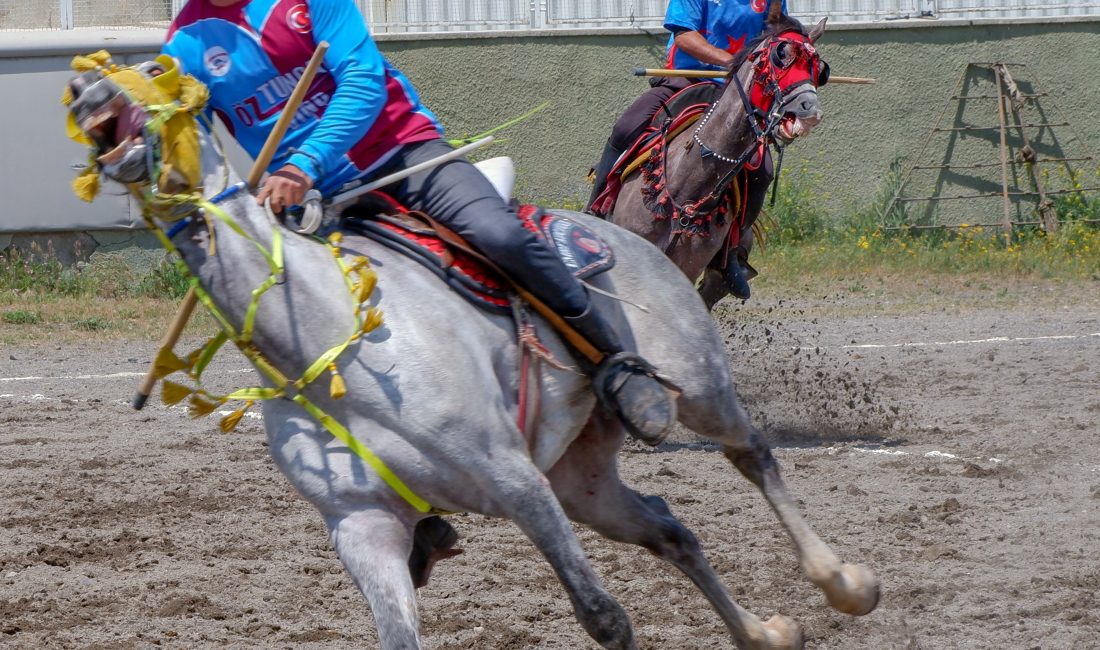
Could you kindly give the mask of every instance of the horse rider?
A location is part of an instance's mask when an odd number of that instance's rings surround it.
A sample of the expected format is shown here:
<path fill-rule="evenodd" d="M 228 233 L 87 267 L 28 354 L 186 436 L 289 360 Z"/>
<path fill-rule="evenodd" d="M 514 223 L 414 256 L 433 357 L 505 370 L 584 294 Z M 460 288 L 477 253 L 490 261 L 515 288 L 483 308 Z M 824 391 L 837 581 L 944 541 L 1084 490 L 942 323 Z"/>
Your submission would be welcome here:
<path fill-rule="evenodd" d="M 327 198 L 351 181 L 365 182 L 440 156 L 453 148 L 443 140 L 440 123 L 421 101 L 408 79 L 382 56 L 353 0 L 189 0 L 171 25 L 163 51 L 176 59 L 181 69 L 209 86 L 211 107 L 246 151 L 256 157 L 318 42 L 330 43 L 322 71 L 313 83 L 276 154 L 256 199 L 262 204 L 268 198 L 274 211 L 302 203 L 307 191 L 315 187 Z M 444 163 L 382 189 L 409 209 L 421 211 L 453 230 L 554 311 L 606 356 L 594 371 L 596 391 L 604 405 L 618 415 L 629 432 L 649 445 L 662 441 L 675 421 L 675 404 L 649 364 L 628 351 L 606 317 L 556 254 L 523 224 L 482 173 L 464 158 Z"/>
<path fill-rule="evenodd" d="M 671 33 L 667 47 L 666 69 L 728 70 L 738 51 L 764 31 L 769 0 L 670 0 L 663 27 Z M 615 124 L 598 163 L 594 169 L 594 187 L 585 208 L 587 212 L 605 187 L 607 178 L 619 157 L 637 141 L 660 108 L 676 93 L 695 83 L 708 83 L 714 86 L 714 100 L 718 97 L 724 82 L 720 79 L 691 79 L 680 77 L 653 77 L 650 82 L 651 88 L 632 103 Z M 730 255 L 725 277 L 732 294 L 746 300 L 750 293 L 746 268 L 751 239 L 751 227 L 762 206 L 773 172 L 770 154 L 765 154 L 764 159 L 756 170 L 749 170 L 747 208 L 739 245 L 735 255 Z M 782 5 L 786 13 L 786 0 Z"/>

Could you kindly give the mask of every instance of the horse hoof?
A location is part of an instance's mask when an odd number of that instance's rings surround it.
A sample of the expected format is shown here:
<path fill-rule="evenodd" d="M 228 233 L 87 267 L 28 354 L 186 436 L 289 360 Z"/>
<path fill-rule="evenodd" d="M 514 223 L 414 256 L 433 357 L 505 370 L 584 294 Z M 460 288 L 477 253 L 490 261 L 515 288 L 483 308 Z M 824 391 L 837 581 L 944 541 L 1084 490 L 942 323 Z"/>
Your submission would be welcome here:
<path fill-rule="evenodd" d="M 880 586 L 877 578 L 872 571 L 863 565 L 843 564 L 833 585 L 826 593 L 829 604 L 838 611 L 855 616 L 861 616 L 869 613 L 875 609 L 880 597 Z"/>
<path fill-rule="evenodd" d="M 765 633 L 763 644 L 759 647 L 768 650 L 801 650 L 804 646 L 803 634 L 799 624 L 789 617 L 781 615 L 776 615 L 761 624 Z"/>

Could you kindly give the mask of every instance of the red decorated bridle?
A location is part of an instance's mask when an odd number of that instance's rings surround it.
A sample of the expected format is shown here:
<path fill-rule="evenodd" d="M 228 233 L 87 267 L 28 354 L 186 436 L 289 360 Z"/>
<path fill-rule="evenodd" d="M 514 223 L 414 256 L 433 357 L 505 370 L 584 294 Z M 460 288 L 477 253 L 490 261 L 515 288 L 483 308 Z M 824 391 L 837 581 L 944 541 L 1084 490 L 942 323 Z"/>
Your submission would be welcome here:
<path fill-rule="evenodd" d="M 751 97 L 752 105 L 766 112 L 777 97 L 788 101 L 796 89 L 804 92 L 806 85 L 816 89 L 826 84 L 829 77 L 829 66 L 819 55 L 808 37 L 796 31 L 789 31 L 761 44 L 748 58 L 753 64 L 754 71 Z"/>

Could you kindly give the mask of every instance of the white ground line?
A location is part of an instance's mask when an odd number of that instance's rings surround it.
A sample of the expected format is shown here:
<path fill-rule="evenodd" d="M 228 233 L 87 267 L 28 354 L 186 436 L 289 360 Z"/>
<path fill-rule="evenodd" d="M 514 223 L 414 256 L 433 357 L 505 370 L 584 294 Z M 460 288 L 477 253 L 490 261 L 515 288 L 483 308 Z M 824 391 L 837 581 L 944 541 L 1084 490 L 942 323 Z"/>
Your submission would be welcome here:
<path fill-rule="evenodd" d="M 1076 335 L 1058 335 L 1023 337 L 997 337 L 982 339 L 943 341 L 887 343 L 879 344 L 848 344 L 836 346 L 797 346 L 798 350 L 839 349 L 884 349 L 891 348 L 969 345 L 989 343 L 1013 343 L 1048 340 L 1074 340 L 1094 338 L 1100 339 L 1100 332 Z M 106 374 L 93 374 L 49 376 L 0 377 L 0 383 L 12 383 L 49 380 L 54 381 L 103 380 L 144 377 L 144 372 L 130 371 Z M 254 372 L 250 368 L 224 371 L 230 373 L 243 373 Z"/>
<path fill-rule="evenodd" d="M 837 453 L 843 451 L 848 451 L 852 453 L 862 453 L 876 455 L 901 456 L 909 456 L 918 455 L 917 453 L 891 449 L 863 448 L 859 447 L 845 448 L 829 447 L 822 450 L 827 453 Z M 955 454 L 934 450 L 919 454 L 925 458 L 941 460 L 973 460 Z M 994 463 L 1001 463 L 1005 460 L 995 457 L 991 457 L 983 460 Z"/>
<path fill-rule="evenodd" d="M 0 377 L 0 383 L 10 383 L 32 381 L 41 381 L 45 380 L 56 381 L 103 380 L 134 378 L 140 378 L 145 376 L 146 372 L 117 372 L 119 373 L 51 376 Z M 253 372 L 253 369 L 238 369 L 234 370 L 222 371 L 228 374 L 235 374 Z"/>
<path fill-rule="evenodd" d="M 1100 338 L 1100 332 L 1077 335 L 1057 335 L 1026 337 L 995 337 L 983 339 L 922 342 L 906 342 L 886 344 L 850 344 L 838 346 L 801 346 L 797 349 L 804 350 L 827 349 L 831 347 L 839 349 L 880 349 L 891 348 L 969 345 L 988 343 L 1012 343 L 1049 340 L 1075 340 L 1093 338 Z"/>
<path fill-rule="evenodd" d="M 809 450 L 799 447 L 776 447 L 772 450 L 778 453 L 789 451 L 819 453 L 830 455 L 846 452 L 850 455 L 862 454 L 897 457 L 902 456 L 920 456 L 927 459 L 945 461 L 984 461 L 999 464 L 1005 460 L 993 457 L 987 458 L 970 458 L 936 450 L 921 453 L 892 449 L 831 446 Z M 41 402 L 41 401 L 62 402 L 61 398 L 48 397 L 40 394 L 25 396 L 19 396 L 12 394 L 0 394 L 0 399 L 9 399 L 16 401 Z M 128 400 L 115 399 L 107 403 L 129 410 L 132 406 Z M 164 407 L 171 411 L 188 411 L 188 405 L 178 404 Z M 243 415 L 249 419 L 262 419 L 262 414 L 255 411 L 248 411 Z M 216 415 L 227 416 L 233 412 L 229 410 L 217 410 Z M 66 399 L 67 402 L 91 402 L 88 400 Z M 1100 467 L 1091 469 L 1096 472 Z"/>

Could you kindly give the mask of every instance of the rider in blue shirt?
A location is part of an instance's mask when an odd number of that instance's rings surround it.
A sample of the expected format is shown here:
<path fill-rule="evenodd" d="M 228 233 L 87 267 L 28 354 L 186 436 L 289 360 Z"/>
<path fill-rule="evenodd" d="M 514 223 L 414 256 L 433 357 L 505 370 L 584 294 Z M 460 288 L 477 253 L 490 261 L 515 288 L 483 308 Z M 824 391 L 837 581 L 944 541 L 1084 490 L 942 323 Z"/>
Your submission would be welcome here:
<path fill-rule="evenodd" d="M 671 32 L 667 50 L 666 69 L 721 69 L 728 66 L 734 54 L 763 31 L 766 16 L 767 0 L 672 0 L 666 13 L 664 28 Z"/>
<path fill-rule="evenodd" d="M 671 0 L 666 12 L 664 26 L 670 33 L 665 68 L 688 70 L 720 70 L 729 68 L 737 52 L 763 32 L 768 8 L 768 0 Z M 594 187 L 586 207 L 587 211 L 605 186 L 607 177 L 619 157 L 634 144 L 661 106 L 675 94 L 693 83 L 710 82 L 718 89 L 722 80 L 705 80 L 676 77 L 653 77 L 650 82 L 652 88 L 637 99 L 616 122 L 600 159 L 593 171 Z M 735 260 L 742 264 L 731 264 L 727 277 L 733 295 L 747 299 L 750 290 L 742 266 L 746 262 L 748 249 L 738 252 Z M 758 178 L 750 179 L 750 206 L 755 203 L 758 212 L 771 175 L 768 162 L 757 174 Z M 786 0 L 782 8 L 786 13 Z"/>

